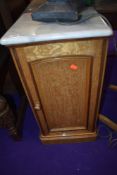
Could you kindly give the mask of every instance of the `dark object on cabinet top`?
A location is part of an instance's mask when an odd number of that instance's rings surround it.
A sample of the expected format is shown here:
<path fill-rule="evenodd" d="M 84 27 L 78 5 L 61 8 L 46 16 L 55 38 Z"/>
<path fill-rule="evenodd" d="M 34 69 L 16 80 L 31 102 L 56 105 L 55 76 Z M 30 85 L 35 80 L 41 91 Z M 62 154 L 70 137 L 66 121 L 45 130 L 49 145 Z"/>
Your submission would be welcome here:
<path fill-rule="evenodd" d="M 79 15 L 77 14 L 79 14 L 78 7 L 82 8 L 84 4 L 83 5 L 83 1 L 71 0 L 49 0 L 47 1 L 38 7 L 37 8 L 32 14 L 32 19 L 37 21 L 50 22 L 62 21 L 63 22 L 74 21 L 78 20 Z"/>

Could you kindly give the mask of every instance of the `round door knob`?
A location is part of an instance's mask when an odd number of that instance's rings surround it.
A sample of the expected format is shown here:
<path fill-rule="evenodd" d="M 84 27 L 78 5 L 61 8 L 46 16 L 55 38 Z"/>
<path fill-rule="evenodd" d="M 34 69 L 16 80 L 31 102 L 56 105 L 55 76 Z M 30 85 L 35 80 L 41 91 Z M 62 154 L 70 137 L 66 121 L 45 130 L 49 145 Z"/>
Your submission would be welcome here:
<path fill-rule="evenodd" d="M 34 108 L 36 110 L 40 110 L 40 104 L 37 103 Z"/>

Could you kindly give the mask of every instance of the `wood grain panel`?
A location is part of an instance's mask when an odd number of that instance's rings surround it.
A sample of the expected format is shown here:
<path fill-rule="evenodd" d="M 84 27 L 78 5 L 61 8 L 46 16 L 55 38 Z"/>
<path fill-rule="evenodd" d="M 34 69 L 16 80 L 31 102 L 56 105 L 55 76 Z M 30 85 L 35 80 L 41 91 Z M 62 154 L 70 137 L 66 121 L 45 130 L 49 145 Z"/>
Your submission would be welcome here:
<path fill-rule="evenodd" d="M 100 40 L 84 40 L 80 41 L 70 41 L 50 43 L 46 43 L 33 46 L 28 46 L 24 47 L 24 52 L 26 56 L 28 62 L 33 61 L 45 58 L 65 56 L 76 55 L 89 55 L 87 56 L 94 55 L 95 53 L 96 47 L 98 47 L 100 43 Z"/>
<path fill-rule="evenodd" d="M 31 63 L 32 70 L 36 85 L 37 85 L 38 90 L 46 119 L 50 130 L 54 131 L 54 128 L 57 132 L 57 128 L 59 131 L 66 130 L 70 130 L 71 127 L 73 129 L 71 130 L 80 129 L 86 129 L 87 127 L 88 111 L 88 103 L 90 84 L 90 78 L 92 58 L 90 57 L 81 57 L 83 56 L 77 57 L 73 56 L 72 58 L 70 57 L 64 57 L 53 59 L 47 59 L 42 61 L 38 61 Z M 77 67 L 74 69 L 73 65 Z"/>

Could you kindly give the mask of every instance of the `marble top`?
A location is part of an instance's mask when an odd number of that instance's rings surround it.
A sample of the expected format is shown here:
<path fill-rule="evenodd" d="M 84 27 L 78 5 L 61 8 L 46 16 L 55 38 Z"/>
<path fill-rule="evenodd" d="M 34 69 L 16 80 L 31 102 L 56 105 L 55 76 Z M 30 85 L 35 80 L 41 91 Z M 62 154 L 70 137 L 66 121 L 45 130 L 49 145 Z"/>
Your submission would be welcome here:
<path fill-rule="evenodd" d="M 31 17 L 31 6 L 29 6 L 29 7 L 21 16 L 16 22 L 6 33 L 0 40 L 0 44 L 5 45 L 9 45 L 26 44 L 38 42 L 51 41 L 56 40 L 78 39 L 98 37 L 103 37 L 110 36 L 114 33 L 113 32 L 110 26 L 99 16 L 96 16 L 89 19 L 79 24 L 71 25 L 65 25 L 54 23 L 48 23 L 33 21 Z M 91 14 L 96 14 L 97 12 L 91 7 L 89 7 L 82 12 L 82 14 L 84 17 Z"/>

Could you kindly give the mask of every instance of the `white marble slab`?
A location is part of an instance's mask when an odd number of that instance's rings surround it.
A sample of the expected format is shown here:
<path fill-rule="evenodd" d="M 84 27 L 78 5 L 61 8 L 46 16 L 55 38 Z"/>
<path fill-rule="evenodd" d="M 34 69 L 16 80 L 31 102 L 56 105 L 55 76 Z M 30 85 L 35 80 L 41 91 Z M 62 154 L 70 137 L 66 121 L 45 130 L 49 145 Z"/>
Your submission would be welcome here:
<path fill-rule="evenodd" d="M 76 39 L 87 38 L 100 37 L 111 36 L 113 33 L 112 29 L 108 26 L 108 25 L 100 16 L 96 16 L 92 18 L 91 18 L 84 22 L 79 24 L 73 25 L 64 25 L 53 23 L 47 23 L 32 21 L 31 14 L 29 11 L 28 12 L 23 14 L 16 22 L 7 32 L 1 39 L 0 42 L 3 45 L 11 45 L 22 44 L 38 42 L 49 41 L 55 40 L 70 39 Z M 87 16 L 87 15 L 95 13 L 94 14 L 97 12 L 92 8 L 87 8 L 83 13 L 83 15 Z"/>

